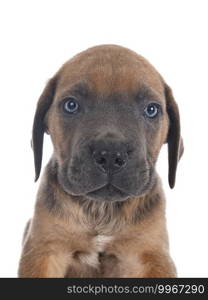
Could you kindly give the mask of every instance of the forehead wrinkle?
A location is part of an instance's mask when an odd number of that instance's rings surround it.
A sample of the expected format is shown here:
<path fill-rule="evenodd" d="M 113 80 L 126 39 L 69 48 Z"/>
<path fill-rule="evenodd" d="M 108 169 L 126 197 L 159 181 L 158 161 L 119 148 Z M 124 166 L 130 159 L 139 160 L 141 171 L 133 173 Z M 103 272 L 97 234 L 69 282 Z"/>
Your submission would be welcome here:
<path fill-rule="evenodd" d="M 83 81 L 79 81 L 72 84 L 71 83 L 71 87 L 69 83 L 68 87 L 63 87 L 59 88 L 56 96 L 59 98 L 63 97 L 72 96 L 76 96 L 87 97 L 89 93 L 89 88 L 86 82 L 87 81 L 81 80 Z"/>
<path fill-rule="evenodd" d="M 70 90 L 74 93 L 80 94 L 81 96 L 86 97 L 88 95 L 89 89 L 88 85 L 87 85 L 86 81 L 82 80 L 83 81 L 80 81 L 74 84 L 70 87 Z"/>
<path fill-rule="evenodd" d="M 150 86 L 144 85 L 143 84 L 139 90 L 136 95 L 136 99 L 141 100 L 149 99 L 159 101 L 161 103 L 165 101 L 163 101 L 164 95 L 161 95 L 161 93 L 157 91 L 157 90 Z"/>

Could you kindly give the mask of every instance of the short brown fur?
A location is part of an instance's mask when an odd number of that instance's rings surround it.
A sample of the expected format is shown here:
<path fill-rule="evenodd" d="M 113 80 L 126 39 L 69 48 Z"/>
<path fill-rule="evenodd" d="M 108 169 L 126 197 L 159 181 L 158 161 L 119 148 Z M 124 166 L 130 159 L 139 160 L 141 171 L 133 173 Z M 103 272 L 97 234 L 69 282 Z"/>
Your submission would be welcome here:
<path fill-rule="evenodd" d="M 45 131 L 50 134 L 54 148 L 54 153 L 45 170 L 38 193 L 34 215 L 27 229 L 25 235 L 19 269 L 19 277 L 176 277 L 176 269 L 170 257 L 165 215 L 165 199 L 158 174 L 150 190 L 139 196 L 131 196 L 123 202 L 95 202 L 84 197 L 71 195 L 62 188 L 57 177 L 57 169 L 67 158 L 69 151 L 73 146 L 72 131 L 67 140 L 60 123 L 59 115 L 55 112 L 55 106 L 75 83 L 83 82 L 83 93 L 90 92 L 97 95 L 102 99 L 115 93 L 128 95 L 137 93 L 138 89 L 144 85 L 150 87 L 161 101 L 164 111 L 170 107 L 171 112 L 178 108 L 172 96 L 167 99 L 167 93 L 171 93 L 169 88 L 156 70 L 143 58 L 129 49 L 113 45 L 105 45 L 91 48 L 77 55 L 66 63 L 62 67 L 49 82 L 39 101 L 33 129 L 37 133 L 33 135 L 33 147 L 36 154 L 36 179 L 38 178 L 41 166 L 39 145 L 44 141 L 39 141 L 39 135 Z M 150 152 L 148 154 L 151 161 L 155 162 L 163 143 L 169 142 L 172 153 L 169 153 L 170 163 L 174 165 L 175 169 L 179 155 L 179 141 L 182 145 L 179 130 L 177 137 L 177 149 L 172 150 L 175 144 L 169 129 L 176 124 L 180 131 L 179 114 L 173 113 L 171 119 L 167 112 L 163 119 L 163 123 L 160 129 L 155 135 Z M 170 171 L 170 177 L 171 187 L 173 187 L 176 174 Z M 41 122 L 40 118 L 44 118 L 44 127 Z M 42 116 L 38 111 L 41 107 Z M 39 143 L 36 150 L 37 139 Z M 86 81 L 88 90 L 85 89 Z"/>

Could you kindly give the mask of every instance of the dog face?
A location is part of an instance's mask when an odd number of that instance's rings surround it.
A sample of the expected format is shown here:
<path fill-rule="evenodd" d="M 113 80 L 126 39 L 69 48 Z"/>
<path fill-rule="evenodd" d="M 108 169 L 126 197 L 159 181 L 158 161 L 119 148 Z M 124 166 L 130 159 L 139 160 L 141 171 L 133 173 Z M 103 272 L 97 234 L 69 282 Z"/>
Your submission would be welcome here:
<path fill-rule="evenodd" d="M 178 109 L 170 90 L 156 70 L 143 58 L 126 48 L 111 45 L 113 46 L 100 46 L 89 49 L 76 56 L 65 64 L 49 82 L 39 100 L 33 127 L 33 145 L 35 157 L 36 180 L 40 172 L 42 154 L 43 134 L 45 130 L 50 134 L 54 148 L 53 158 L 57 165 L 57 176 L 59 183 L 66 192 L 75 196 L 83 196 L 90 199 L 100 201 L 122 201 L 131 196 L 137 196 L 145 194 L 155 183 L 155 164 L 161 147 L 167 140 L 169 147 L 169 183 L 173 188 L 180 144 L 180 129 Z"/>

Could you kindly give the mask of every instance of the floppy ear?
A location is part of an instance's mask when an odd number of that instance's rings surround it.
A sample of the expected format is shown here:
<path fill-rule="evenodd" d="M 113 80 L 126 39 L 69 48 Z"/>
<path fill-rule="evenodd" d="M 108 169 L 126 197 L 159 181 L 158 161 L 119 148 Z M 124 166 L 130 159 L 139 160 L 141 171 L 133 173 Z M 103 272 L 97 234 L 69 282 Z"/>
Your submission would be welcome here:
<path fill-rule="evenodd" d="M 56 78 L 54 77 L 50 79 L 42 93 L 38 101 L 37 106 L 36 112 L 34 118 L 32 136 L 32 146 L 34 154 L 35 174 L 35 182 L 38 179 L 40 174 L 42 161 L 42 157 L 43 143 L 44 133 L 46 130 L 45 121 L 44 123 L 45 116 L 53 100 L 54 95 L 56 86 Z"/>
<path fill-rule="evenodd" d="M 168 148 L 168 157 L 169 169 L 168 176 L 169 184 L 170 188 L 173 188 L 175 184 L 176 173 L 177 167 L 178 162 L 182 155 L 184 150 L 183 143 L 180 132 L 180 117 L 178 107 L 174 99 L 172 92 L 170 88 L 166 83 L 165 85 L 165 95 L 166 99 L 167 111 L 169 118 L 169 129 L 167 138 Z"/>

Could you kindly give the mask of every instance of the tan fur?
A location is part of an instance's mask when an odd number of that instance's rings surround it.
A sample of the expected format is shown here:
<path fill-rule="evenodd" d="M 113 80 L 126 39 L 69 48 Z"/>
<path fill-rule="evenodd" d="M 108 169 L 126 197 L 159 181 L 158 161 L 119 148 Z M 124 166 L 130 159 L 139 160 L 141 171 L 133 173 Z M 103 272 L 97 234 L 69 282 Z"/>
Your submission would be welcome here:
<path fill-rule="evenodd" d="M 26 234 L 20 263 L 19 272 L 19 277 L 162 277 L 176 277 L 176 271 L 169 254 L 168 238 L 166 229 L 165 210 L 165 198 L 158 178 L 157 183 L 149 193 L 138 197 L 129 197 L 116 215 L 113 204 L 103 202 L 100 206 L 86 202 L 82 205 L 72 200 L 70 195 L 65 193 L 56 181 L 52 182 L 48 176 L 47 170 L 45 170 L 38 194 L 34 216 L 31 222 L 30 227 Z M 101 47 L 95 47 L 79 54 L 65 64 L 56 75 L 59 79 L 54 101 L 47 114 L 48 129 L 50 133 L 57 159 L 64 159 L 66 153 L 66 144 L 58 120 L 58 116 L 52 113 L 55 105 L 75 82 L 88 80 L 90 84 L 90 89 L 101 95 L 114 92 L 136 93 L 139 85 L 148 84 L 162 101 L 161 105 L 166 106 L 164 95 L 164 83 L 161 77 L 153 67 L 143 58 L 132 51 L 118 46 L 110 45 Z M 166 116 L 162 128 L 155 138 L 150 155 L 152 159 L 156 159 L 162 145 L 166 139 L 169 123 Z M 134 214 L 139 205 L 142 210 L 148 198 L 158 194 L 160 198 L 159 204 L 147 213 L 138 221 L 134 223 Z M 45 193 L 45 188 L 48 183 L 60 204 L 51 211 L 45 206 L 42 200 Z M 92 205 L 90 215 L 86 215 L 85 210 L 87 205 Z M 104 214 L 108 210 L 108 215 Z"/>

